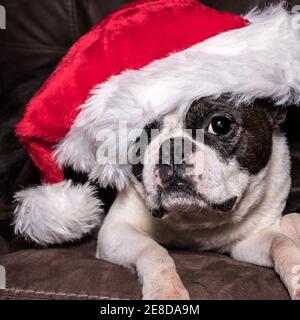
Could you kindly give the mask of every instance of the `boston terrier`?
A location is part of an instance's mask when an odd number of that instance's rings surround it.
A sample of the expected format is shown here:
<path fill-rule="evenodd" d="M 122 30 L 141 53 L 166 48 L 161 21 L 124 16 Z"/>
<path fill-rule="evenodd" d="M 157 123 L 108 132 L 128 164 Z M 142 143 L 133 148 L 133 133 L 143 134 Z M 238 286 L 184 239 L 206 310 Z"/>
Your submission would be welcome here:
<path fill-rule="evenodd" d="M 98 236 L 97 258 L 135 270 L 142 284 L 143 299 L 189 299 L 189 295 L 178 274 L 174 263 L 166 248 L 174 248 L 198 250 L 210 250 L 228 254 L 236 260 L 274 268 L 281 278 L 293 299 L 300 299 L 300 289 L 296 282 L 300 280 L 300 248 L 296 245 L 300 240 L 300 220 L 296 214 L 282 215 L 291 185 L 289 148 L 281 126 L 285 120 L 285 109 L 272 107 L 268 101 L 258 100 L 248 104 L 236 102 L 226 96 L 201 98 L 192 102 L 183 116 L 173 113 L 167 114 L 146 126 L 142 135 L 146 135 L 147 145 L 141 142 L 143 138 L 137 139 L 135 152 L 141 159 L 132 166 L 133 175 L 129 186 L 118 194 L 103 223 Z"/>

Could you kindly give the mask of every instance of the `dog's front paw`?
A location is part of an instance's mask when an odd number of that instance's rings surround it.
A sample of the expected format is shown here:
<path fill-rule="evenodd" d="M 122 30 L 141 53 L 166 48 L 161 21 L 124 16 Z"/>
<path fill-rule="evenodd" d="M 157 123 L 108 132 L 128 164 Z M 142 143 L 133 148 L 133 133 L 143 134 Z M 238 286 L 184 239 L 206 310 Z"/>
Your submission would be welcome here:
<path fill-rule="evenodd" d="M 143 300 L 190 300 L 189 295 L 187 290 L 182 286 L 176 286 L 172 284 L 167 284 L 162 287 L 158 288 L 154 288 L 150 291 L 143 294 Z"/>
<path fill-rule="evenodd" d="M 282 280 L 289 292 L 291 299 L 296 300 L 300 300 L 300 254 L 299 245 L 291 239 L 284 236 L 279 236 L 274 239 L 272 243 L 272 254 L 274 262 L 275 270 L 280 276 Z"/>
<path fill-rule="evenodd" d="M 294 265 L 291 269 L 290 281 L 288 289 L 290 293 L 291 299 L 296 300 L 300 300 L 300 264 L 298 265 Z"/>
<path fill-rule="evenodd" d="M 143 285 L 143 300 L 190 300 L 189 295 L 177 273 L 173 270 L 169 270 L 158 274 L 145 281 Z"/>
<path fill-rule="evenodd" d="M 282 233 L 283 233 L 292 239 L 296 242 L 300 242 L 300 215 L 297 213 L 290 213 L 292 214 L 288 214 L 282 217 L 280 224 L 280 229 Z"/>

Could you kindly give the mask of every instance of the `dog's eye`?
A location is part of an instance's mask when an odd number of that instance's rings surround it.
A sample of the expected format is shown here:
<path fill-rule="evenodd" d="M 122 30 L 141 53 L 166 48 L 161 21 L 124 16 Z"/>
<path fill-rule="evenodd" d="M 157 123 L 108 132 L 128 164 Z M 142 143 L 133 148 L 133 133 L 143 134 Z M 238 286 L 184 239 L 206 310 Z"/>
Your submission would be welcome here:
<path fill-rule="evenodd" d="M 217 116 L 213 118 L 208 128 L 208 132 L 217 135 L 227 135 L 233 128 L 233 122 L 229 119 L 225 117 L 221 116 Z"/>

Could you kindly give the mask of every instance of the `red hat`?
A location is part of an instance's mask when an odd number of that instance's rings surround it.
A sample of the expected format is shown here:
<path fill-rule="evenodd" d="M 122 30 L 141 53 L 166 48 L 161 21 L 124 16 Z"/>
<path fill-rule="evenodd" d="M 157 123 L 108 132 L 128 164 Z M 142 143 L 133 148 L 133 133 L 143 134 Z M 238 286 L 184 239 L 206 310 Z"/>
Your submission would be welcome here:
<path fill-rule="evenodd" d="M 112 135 L 120 130 L 120 121 L 125 122 L 130 129 L 141 128 L 154 119 L 172 110 L 184 111 L 195 98 L 226 93 L 241 102 L 249 102 L 256 98 L 272 98 L 278 104 L 299 101 L 300 81 L 299 35 L 292 23 L 293 16 L 289 15 L 281 5 L 273 6 L 262 12 L 251 11 L 245 18 L 233 14 L 220 12 L 203 5 L 195 0 L 143 0 L 134 2 L 114 13 L 97 25 L 73 46 L 51 76 L 28 104 L 24 117 L 17 126 L 16 133 L 41 173 L 44 185 L 22 191 L 16 194 L 17 206 L 15 213 L 15 230 L 41 244 L 55 243 L 79 238 L 99 223 L 99 202 L 91 185 L 78 186 L 64 180 L 63 168 L 67 166 L 89 175 L 90 180 L 97 180 L 102 186 L 113 185 L 120 189 L 125 188 L 131 173 L 131 165 L 105 162 L 99 155 L 101 137 L 108 136 L 108 143 L 114 143 Z M 128 150 L 116 150 L 119 155 Z"/>

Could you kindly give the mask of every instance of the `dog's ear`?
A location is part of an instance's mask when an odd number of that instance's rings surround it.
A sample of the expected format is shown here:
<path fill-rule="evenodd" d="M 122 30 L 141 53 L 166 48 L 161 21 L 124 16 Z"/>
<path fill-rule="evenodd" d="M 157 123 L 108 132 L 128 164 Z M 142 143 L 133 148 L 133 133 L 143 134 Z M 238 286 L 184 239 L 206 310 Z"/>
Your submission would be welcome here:
<path fill-rule="evenodd" d="M 287 110 L 289 110 L 285 107 L 283 107 L 273 106 L 271 110 L 270 109 L 266 112 L 268 112 L 268 115 L 274 128 L 277 128 L 284 124 L 286 120 L 287 116 Z"/>
<path fill-rule="evenodd" d="M 258 103 L 263 107 L 266 112 L 268 118 L 273 128 L 277 128 L 282 126 L 285 122 L 286 121 L 288 108 L 284 106 L 279 106 L 275 105 L 273 101 L 267 100 L 260 100 Z"/>

